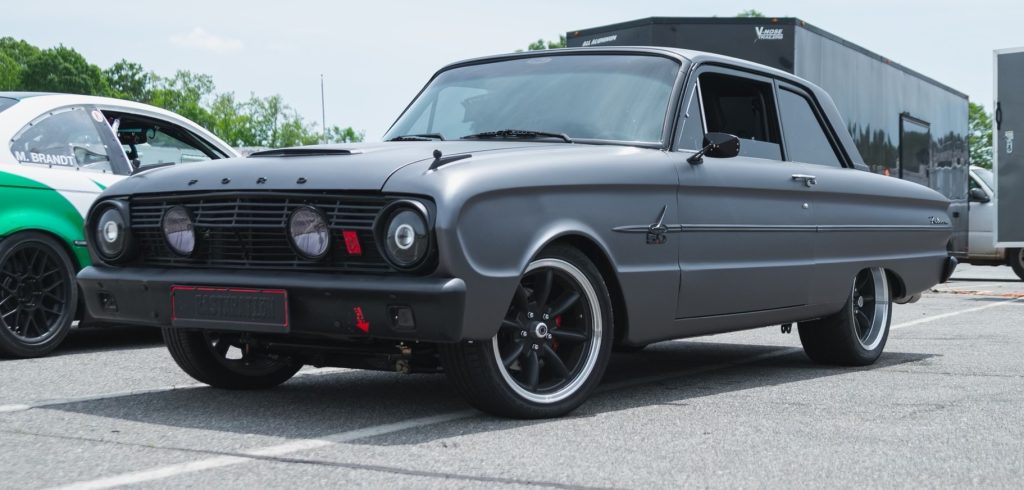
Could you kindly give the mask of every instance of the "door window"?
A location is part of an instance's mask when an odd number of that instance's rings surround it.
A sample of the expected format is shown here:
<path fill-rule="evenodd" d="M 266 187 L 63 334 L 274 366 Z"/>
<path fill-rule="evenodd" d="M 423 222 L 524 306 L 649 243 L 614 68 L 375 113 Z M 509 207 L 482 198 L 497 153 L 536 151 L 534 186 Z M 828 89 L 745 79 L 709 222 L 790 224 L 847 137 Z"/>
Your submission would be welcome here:
<path fill-rule="evenodd" d="M 107 123 L 100 112 L 95 110 L 89 111 L 82 107 L 75 107 L 52 112 L 23 129 L 12 141 L 11 150 L 17 161 L 23 164 L 45 166 L 51 168 L 77 169 L 97 172 L 125 174 L 127 171 L 112 163 L 107 144 L 100 132 Z"/>
<path fill-rule="evenodd" d="M 699 84 L 706 130 L 710 132 L 720 132 L 732 134 L 741 139 L 740 155 L 771 159 L 781 160 L 781 141 L 773 99 L 773 88 L 771 83 L 746 78 L 715 73 L 705 73 L 699 76 Z"/>
<path fill-rule="evenodd" d="M 785 135 L 787 160 L 792 161 L 838 167 L 842 167 L 841 162 L 810 102 L 806 97 L 786 89 L 780 89 L 778 93 L 780 118 Z"/>
<path fill-rule="evenodd" d="M 118 135 L 130 160 L 140 168 L 156 165 L 190 163 L 211 160 L 208 155 L 193 145 L 182 140 L 156 127 L 147 128 L 122 128 L 118 129 Z M 136 141 L 143 141 L 140 143 L 132 143 Z"/>

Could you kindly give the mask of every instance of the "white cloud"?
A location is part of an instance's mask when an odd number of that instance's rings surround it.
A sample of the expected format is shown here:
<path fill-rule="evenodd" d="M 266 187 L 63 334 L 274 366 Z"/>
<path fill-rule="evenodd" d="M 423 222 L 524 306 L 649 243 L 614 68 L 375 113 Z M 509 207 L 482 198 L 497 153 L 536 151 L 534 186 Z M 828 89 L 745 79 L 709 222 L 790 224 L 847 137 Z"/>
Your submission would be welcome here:
<path fill-rule="evenodd" d="M 188 32 L 173 35 L 169 38 L 172 44 L 182 47 L 207 51 L 222 55 L 234 53 L 239 51 L 243 48 L 243 44 L 241 40 L 229 38 L 221 37 L 211 33 L 200 27 L 195 27 Z"/>

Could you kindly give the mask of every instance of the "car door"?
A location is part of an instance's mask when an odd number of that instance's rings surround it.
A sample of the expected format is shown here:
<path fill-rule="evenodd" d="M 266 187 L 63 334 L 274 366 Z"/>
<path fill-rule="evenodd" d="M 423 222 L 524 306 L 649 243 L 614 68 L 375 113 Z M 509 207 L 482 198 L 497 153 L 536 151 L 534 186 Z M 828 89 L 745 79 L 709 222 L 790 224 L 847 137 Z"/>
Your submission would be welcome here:
<path fill-rule="evenodd" d="M 994 228 L 995 220 L 995 204 L 991 170 L 980 168 L 971 168 L 969 175 L 969 237 L 968 254 L 970 258 L 993 259 L 998 259 L 998 251 L 995 246 Z"/>
<path fill-rule="evenodd" d="M 160 166 L 195 163 L 209 160 L 237 156 L 234 150 L 221 141 L 197 128 L 193 128 L 185 121 L 176 121 L 156 111 L 148 111 L 133 107 L 123 107 L 109 105 L 100 107 L 110 125 L 115 128 L 118 139 L 133 168 L 139 170 Z"/>
<path fill-rule="evenodd" d="M 814 222 L 809 204 L 810 192 L 805 166 L 784 163 L 772 80 L 765 77 L 719 67 L 705 66 L 696 70 L 684 97 L 684 114 L 674 156 L 680 177 L 678 196 L 680 287 L 676 319 L 696 319 L 746 313 L 747 322 L 732 321 L 731 327 L 742 327 L 779 314 L 807 304 L 813 264 Z M 705 158 L 697 165 L 686 160 L 700 146 L 705 132 L 725 132 L 741 137 L 740 155 L 727 159 Z M 716 327 L 706 322 L 691 328 L 712 330 Z M 775 312 L 766 316 L 759 312 Z"/>

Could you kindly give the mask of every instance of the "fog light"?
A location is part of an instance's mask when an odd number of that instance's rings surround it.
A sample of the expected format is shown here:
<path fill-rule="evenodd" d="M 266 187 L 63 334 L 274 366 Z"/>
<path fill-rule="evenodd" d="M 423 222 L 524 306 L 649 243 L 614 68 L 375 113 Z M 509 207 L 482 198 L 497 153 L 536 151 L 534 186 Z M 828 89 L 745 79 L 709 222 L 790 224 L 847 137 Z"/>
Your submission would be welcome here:
<path fill-rule="evenodd" d="M 412 308 L 407 306 L 391 306 L 389 309 L 389 315 L 391 319 L 392 325 L 395 329 L 404 329 L 408 330 L 415 329 L 415 321 Z"/>

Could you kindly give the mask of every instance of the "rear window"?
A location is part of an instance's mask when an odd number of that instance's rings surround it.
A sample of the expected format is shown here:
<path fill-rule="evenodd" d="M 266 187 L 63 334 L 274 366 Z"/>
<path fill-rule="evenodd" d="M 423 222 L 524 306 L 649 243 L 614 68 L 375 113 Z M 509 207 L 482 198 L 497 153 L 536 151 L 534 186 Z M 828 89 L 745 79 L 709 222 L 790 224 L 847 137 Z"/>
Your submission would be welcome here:
<path fill-rule="evenodd" d="M 0 112 L 1 112 L 17 103 L 19 100 L 4 97 L 0 97 Z"/>

